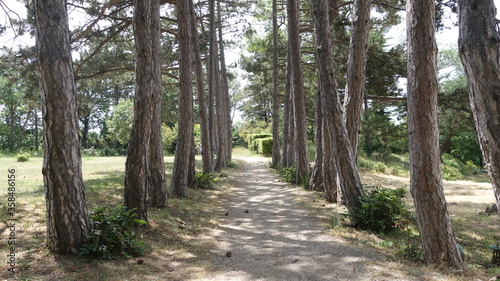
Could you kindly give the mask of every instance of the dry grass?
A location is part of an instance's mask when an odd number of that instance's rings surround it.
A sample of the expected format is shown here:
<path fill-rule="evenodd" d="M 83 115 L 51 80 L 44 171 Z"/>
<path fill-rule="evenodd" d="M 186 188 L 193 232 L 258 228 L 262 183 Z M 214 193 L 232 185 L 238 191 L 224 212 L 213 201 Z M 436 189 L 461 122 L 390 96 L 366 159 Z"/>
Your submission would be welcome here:
<path fill-rule="evenodd" d="M 224 200 L 223 192 L 231 185 L 231 174 L 238 169 L 229 169 L 224 173 L 229 176 L 221 179 L 216 190 L 190 190 L 189 198 L 169 198 L 169 207 L 164 209 L 152 208 L 149 211 L 150 226 L 139 231 L 140 238 L 150 246 L 147 254 L 141 258 L 144 262 L 140 265 L 136 262 L 139 258 L 108 261 L 95 261 L 88 263 L 87 259 L 52 254 L 45 246 L 46 231 L 45 224 L 45 203 L 41 170 L 42 158 L 31 158 L 29 162 L 18 163 L 15 158 L 0 158 L 0 167 L 15 167 L 17 176 L 16 187 L 17 219 L 16 226 L 17 266 L 15 275 L 7 272 L 8 267 L 6 255 L 2 254 L 0 258 L 0 280 L 10 279 L 29 280 L 184 280 L 198 278 L 211 270 L 211 265 L 204 256 L 208 248 L 212 248 L 212 241 L 203 238 L 203 233 L 217 225 L 217 219 L 224 214 L 221 210 Z M 91 211 L 95 206 L 122 204 L 125 157 L 83 157 L 83 175 L 85 182 L 88 207 Z M 1 223 L 7 223 L 7 193 L 4 188 L 0 194 Z M 8 236 L 7 231 L 4 227 L 1 232 L 0 248 L 3 253 L 9 253 Z M 165 157 L 166 172 L 172 171 L 173 157 Z M 7 184 L 7 171 L 2 169 L 0 176 Z M 178 222 L 182 220 L 185 224 L 180 228 Z"/>

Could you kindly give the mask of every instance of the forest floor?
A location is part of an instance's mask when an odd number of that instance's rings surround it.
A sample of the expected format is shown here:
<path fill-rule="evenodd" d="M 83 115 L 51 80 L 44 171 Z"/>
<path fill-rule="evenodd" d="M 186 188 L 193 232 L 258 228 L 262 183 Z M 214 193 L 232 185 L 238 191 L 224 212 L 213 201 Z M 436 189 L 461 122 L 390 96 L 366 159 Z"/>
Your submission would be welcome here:
<path fill-rule="evenodd" d="M 0 166 L 18 166 L 19 190 L 17 198 L 19 218 L 16 231 L 16 275 L 7 271 L 6 254 L 10 250 L 7 244 L 8 228 L 0 228 L 0 262 L 0 280 L 202 280 L 386 280 L 462 280 L 487 281 L 500 274 L 500 270 L 488 269 L 482 266 L 491 258 L 488 245 L 500 239 L 499 233 L 500 217 L 478 215 L 494 198 L 486 176 L 482 180 L 443 182 L 456 235 L 467 254 L 467 270 L 458 272 L 447 269 L 431 267 L 398 257 L 390 246 L 395 241 L 342 225 L 343 207 L 325 202 L 321 193 L 313 192 L 285 183 L 269 167 L 269 158 L 240 156 L 235 159 L 238 167 L 226 170 L 215 190 L 191 190 L 188 198 L 169 198 L 169 209 L 149 209 L 149 227 L 140 231 L 140 238 L 149 244 L 150 249 L 144 257 L 118 260 L 89 262 L 81 258 L 51 254 L 44 245 L 45 233 L 44 195 L 40 172 L 41 158 L 34 158 L 26 163 L 15 163 L 13 159 L 0 158 Z M 124 157 L 83 158 L 85 183 L 89 210 L 96 206 L 121 204 L 123 191 Z M 369 172 L 360 174 L 366 189 L 376 186 L 409 188 L 409 178 Z M 0 205 L 3 216 L 7 195 L 0 190 Z M 166 169 L 170 171 L 173 159 L 166 157 Z M 5 171 L 0 171 L 0 177 L 6 179 Z M 411 196 L 406 199 L 411 205 Z"/>

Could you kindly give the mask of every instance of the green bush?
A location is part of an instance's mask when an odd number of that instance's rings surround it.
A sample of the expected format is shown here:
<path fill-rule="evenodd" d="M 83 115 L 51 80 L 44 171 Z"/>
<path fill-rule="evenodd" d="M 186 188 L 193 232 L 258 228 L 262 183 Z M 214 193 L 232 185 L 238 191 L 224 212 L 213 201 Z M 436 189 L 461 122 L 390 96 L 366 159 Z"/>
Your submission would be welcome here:
<path fill-rule="evenodd" d="M 297 181 L 296 178 L 296 170 L 295 166 L 291 166 L 293 167 L 281 167 L 277 169 L 278 173 L 282 176 L 285 182 L 294 183 L 298 182 Z"/>
<path fill-rule="evenodd" d="M 245 140 L 245 141 L 247 144 L 249 149 L 252 151 L 260 153 L 262 153 L 258 151 L 259 149 L 259 142 L 256 142 L 256 140 L 260 139 L 264 139 L 271 138 L 272 140 L 272 135 L 267 133 L 263 133 L 259 134 L 250 134 L 246 135 Z"/>
<path fill-rule="evenodd" d="M 128 258 L 134 256 L 141 256 L 148 247 L 144 242 L 138 241 L 133 231 L 136 226 L 146 224 L 143 220 L 136 219 L 135 209 L 129 210 L 120 205 L 115 208 L 107 207 L 96 207 L 89 216 L 93 223 L 93 228 L 89 235 L 88 241 L 81 246 L 79 256 L 84 256 L 90 259 L 104 259 L 111 260 L 120 257 Z"/>
<path fill-rule="evenodd" d="M 383 188 L 378 188 L 362 196 L 357 199 L 360 204 L 359 208 L 353 209 L 353 220 L 357 228 L 368 230 L 377 233 L 389 233 L 397 229 L 405 230 L 413 220 L 413 218 L 406 203 L 402 199 L 406 191 L 402 188 L 394 190 Z"/>
<path fill-rule="evenodd" d="M 260 138 L 256 139 L 253 141 L 251 146 L 253 150 L 254 151 L 266 157 L 268 157 L 272 155 L 273 138 L 271 137 L 267 137 L 269 138 Z"/>
<path fill-rule="evenodd" d="M 378 162 L 374 165 L 373 169 L 374 167 L 375 172 L 380 173 L 385 173 L 386 171 L 386 167 L 383 162 Z"/>
<path fill-rule="evenodd" d="M 414 243 L 407 243 L 403 246 L 398 249 L 396 253 L 396 256 L 402 257 L 410 260 L 414 262 L 419 262 L 421 259 L 423 253 L 421 245 L 416 241 L 412 242 Z"/>
<path fill-rule="evenodd" d="M 217 181 L 218 180 L 213 174 L 209 173 L 208 174 L 204 173 L 201 173 L 196 175 L 196 188 L 207 189 L 212 189 L 214 185 Z"/>
<path fill-rule="evenodd" d="M 17 159 L 17 162 L 25 162 L 29 161 L 30 154 L 28 153 L 20 152 L 20 153 L 16 155 Z"/>

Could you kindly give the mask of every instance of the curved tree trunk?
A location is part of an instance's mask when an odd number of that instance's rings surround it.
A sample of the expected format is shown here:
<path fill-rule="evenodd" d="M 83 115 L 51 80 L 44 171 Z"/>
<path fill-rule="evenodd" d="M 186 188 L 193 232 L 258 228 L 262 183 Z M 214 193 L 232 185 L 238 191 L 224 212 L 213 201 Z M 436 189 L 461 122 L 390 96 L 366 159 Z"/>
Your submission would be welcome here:
<path fill-rule="evenodd" d="M 359 134 L 361 127 L 361 120 L 363 104 L 363 100 L 366 78 L 366 62 L 368 46 L 368 38 L 370 26 L 370 12 L 371 0 L 354 0 L 352 28 L 352 33 L 350 41 L 349 52 L 347 67 L 347 81 L 346 85 L 344 107 L 345 107 L 344 116 L 348 132 L 350 142 L 352 146 L 354 156 L 357 160 L 359 141 Z"/>
<path fill-rule="evenodd" d="M 44 160 L 42 170 L 43 175 L 46 201 L 47 235 L 47 242 L 50 249 L 60 254 L 78 254 L 81 245 L 87 239 L 91 226 L 87 211 L 85 192 L 82 179 L 81 160 L 76 102 L 76 96 L 72 63 L 67 12 L 65 0 L 36 0 L 35 5 L 37 55 L 41 92 L 44 145 Z"/>
<path fill-rule="evenodd" d="M 311 176 L 308 188 L 312 190 L 320 191 L 324 191 L 323 168 L 323 164 L 322 125 L 322 99 L 321 94 L 320 83 L 318 83 L 318 87 L 316 95 L 315 103 L 316 107 L 315 116 L 315 141 L 316 151 L 314 165 Z M 327 197 L 328 202 L 329 201 Z"/>
<path fill-rule="evenodd" d="M 443 191 L 441 175 L 439 152 L 439 136 L 437 118 L 437 98 L 438 88 L 436 62 L 437 49 L 435 41 L 435 3 L 431 0 L 409 0 L 407 5 L 408 71 L 408 106 L 409 140 L 411 183 L 411 192 L 414 199 L 417 218 L 425 259 L 428 263 L 437 264 L 446 263 L 451 266 L 462 268 L 462 263 L 454 237 Z"/>
<path fill-rule="evenodd" d="M 497 206 L 500 214 L 500 132 L 499 128 L 500 104 L 500 38 L 497 27 L 498 22 L 495 18 L 496 9 L 492 0 L 483 1 L 479 6 L 476 1 L 463 0 L 459 2 L 459 26 L 460 30 L 459 41 L 459 52 L 468 82 L 469 96 L 482 153 L 487 167 L 492 184 Z"/>
<path fill-rule="evenodd" d="M 177 7 L 179 30 L 179 52 L 180 70 L 179 81 L 180 87 L 178 117 L 178 134 L 171 185 L 172 194 L 177 196 L 184 197 L 188 195 L 188 187 L 194 187 L 192 179 L 192 165 L 191 165 L 194 141 L 193 136 L 193 93 L 191 84 L 192 80 L 192 60 L 191 55 L 192 51 L 191 40 L 191 30 L 190 9 L 189 0 L 178 0 Z"/>

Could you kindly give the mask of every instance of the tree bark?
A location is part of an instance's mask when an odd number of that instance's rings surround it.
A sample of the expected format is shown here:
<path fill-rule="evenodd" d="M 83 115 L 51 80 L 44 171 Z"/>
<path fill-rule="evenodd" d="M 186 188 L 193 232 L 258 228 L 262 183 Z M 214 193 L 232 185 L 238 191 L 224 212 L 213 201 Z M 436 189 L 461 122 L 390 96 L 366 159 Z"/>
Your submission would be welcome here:
<path fill-rule="evenodd" d="M 290 45 L 288 44 L 287 56 L 286 73 L 285 92 L 284 99 L 283 138 L 283 143 L 282 147 L 283 151 L 281 161 L 281 166 L 285 167 L 289 167 L 293 165 L 293 157 L 294 155 L 293 150 L 294 144 L 293 129 L 293 107 L 291 97 L 291 83 L 290 79 L 291 73 L 291 63 L 289 47 Z"/>
<path fill-rule="evenodd" d="M 480 4 L 476 1 L 462 0 L 458 2 L 459 16 L 459 52 L 468 82 L 469 96 L 479 140 L 484 160 L 487 167 L 492 184 L 497 206 L 500 214 L 500 132 L 499 128 L 500 102 L 500 54 L 500 39 L 497 20 L 495 19 L 496 9 L 492 0 L 485 0 Z"/>
<path fill-rule="evenodd" d="M 225 138 L 225 148 L 223 166 L 226 167 L 227 161 L 231 160 L 232 150 L 232 136 L 231 111 L 229 89 L 225 56 L 224 43 L 222 26 L 221 5 L 220 7 L 221 1 L 219 0 L 217 2 L 218 24 L 219 45 L 220 63 L 220 82 L 221 90 L 222 112 L 223 118 L 221 126 L 224 127 L 225 134 L 220 136 Z"/>
<path fill-rule="evenodd" d="M 431 0 L 409 0 L 407 4 L 408 76 L 408 106 L 411 191 L 414 200 L 420 234 L 426 262 L 434 264 L 440 264 L 444 263 L 462 269 L 462 261 L 455 241 L 443 191 L 441 175 L 439 152 L 439 136 L 437 118 L 438 111 L 437 104 L 438 83 L 436 76 L 436 61 L 437 49 L 435 39 L 435 3 Z"/>
<path fill-rule="evenodd" d="M 153 0 L 151 8 L 151 21 L 149 30 L 147 32 L 151 32 L 151 57 L 150 66 L 147 74 L 154 77 L 147 86 L 151 94 L 151 134 L 149 144 L 149 178 L 149 193 L 151 206 L 163 208 L 167 206 L 167 189 L 162 138 L 161 127 L 162 127 L 161 116 L 161 57 L 160 40 L 161 34 L 160 30 L 161 26 L 160 21 L 160 0 Z M 142 35 L 136 34 L 137 37 Z"/>
<path fill-rule="evenodd" d="M 337 175 L 349 213 L 352 214 L 354 209 L 360 205 L 356 198 L 364 194 L 349 140 L 345 123 L 342 117 L 342 113 L 340 99 L 337 90 L 330 32 L 329 27 L 328 4 L 326 0 L 311 0 L 313 7 L 313 14 L 315 25 L 316 51 L 316 59 L 318 66 L 319 80 L 321 84 L 320 89 L 322 92 L 322 113 L 324 117 L 322 126 L 323 142 L 323 178 L 327 197 L 329 192 L 331 197 L 335 196 Z"/>
<path fill-rule="evenodd" d="M 148 221 L 147 207 L 148 203 L 151 179 L 151 154 L 153 150 L 158 148 L 151 148 L 152 122 L 154 107 L 156 106 L 153 102 L 155 91 L 158 91 L 161 84 L 161 76 L 158 75 L 159 57 L 159 0 L 134 0 L 135 5 L 133 19 L 134 38 L 136 54 L 135 76 L 136 75 L 135 87 L 134 116 L 131 130 L 126 163 L 124 191 L 124 204 L 129 210 L 134 209 L 138 219 Z"/>
<path fill-rule="evenodd" d="M 324 191 L 323 168 L 323 151 L 322 120 L 323 116 L 322 111 L 322 95 L 319 80 L 318 82 L 318 87 L 315 100 L 316 109 L 315 114 L 315 120 L 316 118 L 315 127 L 315 143 L 316 151 L 313 170 L 312 171 L 310 180 L 308 188 L 312 190 L 320 191 Z"/>
<path fill-rule="evenodd" d="M 279 90 L 278 77 L 279 73 L 278 50 L 278 33 L 277 10 L 277 0 L 273 0 L 272 5 L 273 29 L 272 33 L 273 39 L 273 82 L 272 105 L 272 119 L 273 117 L 272 126 L 273 145 L 272 150 L 272 166 L 277 167 L 280 162 L 280 122 L 279 113 L 280 115 Z"/>
<path fill-rule="evenodd" d="M 171 185 L 172 194 L 181 197 L 186 197 L 188 194 L 188 188 L 194 187 L 192 179 L 192 167 L 193 137 L 193 91 L 191 86 L 192 78 L 192 60 L 191 31 L 190 7 L 189 0 L 178 0 L 177 7 L 179 30 L 179 64 L 180 70 L 179 81 L 180 85 L 178 123 L 178 134 Z"/>
<path fill-rule="evenodd" d="M 44 145 L 44 160 L 42 169 L 46 201 L 47 235 L 49 249 L 62 254 L 77 254 L 82 243 L 86 242 L 91 226 L 87 210 L 85 192 L 82 177 L 76 98 L 67 13 L 65 0 L 35 0 L 35 6 L 37 57 L 41 92 Z"/>
<path fill-rule="evenodd" d="M 198 32 L 196 28 L 196 19 L 195 12 L 192 0 L 190 0 L 191 22 L 193 52 L 193 64 L 196 77 L 198 105 L 200 120 L 202 165 L 202 172 L 206 174 L 214 172 L 213 155 L 211 145 L 209 126 L 205 94 L 205 83 L 203 77 L 203 69 L 200 51 L 199 47 Z"/>
<path fill-rule="evenodd" d="M 361 120 L 363 103 L 363 99 L 366 80 L 366 63 L 368 47 L 368 38 L 370 26 L 370 14 L 371 0 L 354 0 L 352 28 L 347 66 L 347 79 L 344 104 L 344 119 L 346 123 L 350 142 L 352 146 L 354 156 L 357 160 L 359 143 L 359 134 L 361 126 Z"/>
<path fill-rule="evenodd" d="M 217 56 L 218 51 L 216 35 L 215 20 L 215 0 L 209 0 L 209 54 L 207 71 L 208 75 L 209 107 L 209 125 L 212 153 L 214 156 L 217 153 L 219 145 L 217 135 L 218 137 L 217 115 L 216 108 L 216 96 L 218 95 L 219 87 L 218 76 L 219 78 L 218 70 L 218 66 L 215 65 L 218 61 Z M 215 171 L 216 160 L 214 160 L 214 169 Z"/>
<path fill-rule="evenodd" d="M 290 54 L 291 84 L 291 93 L 293 104 L 293 113 L 295 156 L 294 161 L 296 169 L 296 179 L 297 183 L 301 183 L 304 179 L 308 177 L 310 172 L 310 168 L 308 155 L 305 106 L 305 101 L 303 85 L 304 85 L 301 60 L 300 39 L 299 0 L 287 0 L 288 24 L 288 35 L 290 47 L 289 50 Z"/>

